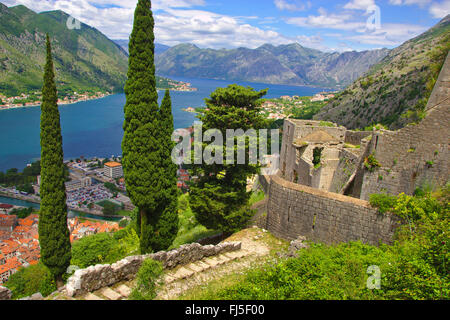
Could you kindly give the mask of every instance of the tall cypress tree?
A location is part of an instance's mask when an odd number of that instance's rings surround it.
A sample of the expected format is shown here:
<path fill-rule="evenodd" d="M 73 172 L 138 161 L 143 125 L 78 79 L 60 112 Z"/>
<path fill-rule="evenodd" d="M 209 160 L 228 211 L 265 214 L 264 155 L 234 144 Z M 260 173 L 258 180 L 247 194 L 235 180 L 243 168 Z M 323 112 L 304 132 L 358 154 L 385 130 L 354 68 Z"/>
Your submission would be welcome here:
<path fill-rule="evenodd" d="M 177 234 L 178 230 L 178 200 L 177 177 L 177 165 L 172 161 L 171 154 L 175 144 L 171 139 L 172 134 L 174 130 L 171 100 L 169 90 L 166 90 L 159 113 L 161 160 L 161 166 L 164 170 L 164 174 L 162 178 L 162 188 L 159 195 L 159 210 L 152 218 L 154 229 L 154 235 L 152 239 L 152 247 L 155 251 L 167 249 L 171 245 Z"/>
<path fill-rule="evenodd" d="M 39 238 L 41 250 L 41 260 L 55 277 L 59 285 L 62 283 L 62 276 L 70 265 L 71 255 L 70 233 L 67 224 L 67 211 L 63 156 L 62 139 L 60 123 L 60 116 L 57 103 L 57 94 L 51 48 L 50 40 L 47 33 L 47 56 L 44 77 L 44 83 L 42 91 L 41 120 L 41 185 L 40 190 L 41 198 L 41 202 L 39 222 Z"/>
<path fill-rule="evenodd" d="M 164 203 L 168 197 L 168 185 L 166 180 L 167 174 L 162 162 L 164 156 L 163 147 L 165 139 L 170 139 L 172 133 L 167 137 L 161 127 L 155 76 L 154 53 L 154 22 L 151 9 L 151 2 L 147 0 L 139 0 L 135 12 L 133 29 L 129 44 L 129 62 L 128 79 L 125 86 L 126 102 L 125 108 L 124 137 L 122 142 L 123 166 L 128 193 L 132 202 L 139 208 L 138 223 L 140 234 L 140 247 L 141 253 L 148 253 L 158 249 L 165 249 L 171 244 L 169 240 L 161 239 L 167 237 L 165 218 L 171 215 L 163 213 L 170 209 Z M 173 221 L 171 217 L 166 221 Z"/>

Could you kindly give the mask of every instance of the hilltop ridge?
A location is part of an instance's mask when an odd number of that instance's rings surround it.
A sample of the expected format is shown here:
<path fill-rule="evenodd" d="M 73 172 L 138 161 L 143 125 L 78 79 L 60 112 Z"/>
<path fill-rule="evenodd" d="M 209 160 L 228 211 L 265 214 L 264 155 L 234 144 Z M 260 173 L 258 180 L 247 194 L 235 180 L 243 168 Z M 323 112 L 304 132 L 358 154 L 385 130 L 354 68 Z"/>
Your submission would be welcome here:
<path fill-rule="evenodd" d="M 325 106 L 314 118 L 318 120 L 333 121 L 351 129 L 365 127 L 379 122 L 392 129 L 398 129 L 409 123 L 420 121 L 425 115 L 425 107 L 443 64 L 450 48 L 450 15 L 448 15 L 436 25 L 419 36 L 409 40 L 400 46 L 392 50 L 385 58 L 375 65 L 363 76 L 350 85 Z"/>
<path fill-rule="evenodd" d="M 175 46 L 158 55 L 155 60 L 157 73 L 169 76 L 184 76 L 188 75 L 194 77 L 279 84 L 320 86 L 337 88 L 345 86 L 355 80 L 372 66 L 380 61 L 389 53 L 389 49 L 383 49 L 359 52 L 327 53 L 304 47 L 298 43 L 276 46 L 265 44 L 255 49 L 251 49 L 242 47 L 234 49 L 202 49 L 193 44 L 186 43 Z"/>

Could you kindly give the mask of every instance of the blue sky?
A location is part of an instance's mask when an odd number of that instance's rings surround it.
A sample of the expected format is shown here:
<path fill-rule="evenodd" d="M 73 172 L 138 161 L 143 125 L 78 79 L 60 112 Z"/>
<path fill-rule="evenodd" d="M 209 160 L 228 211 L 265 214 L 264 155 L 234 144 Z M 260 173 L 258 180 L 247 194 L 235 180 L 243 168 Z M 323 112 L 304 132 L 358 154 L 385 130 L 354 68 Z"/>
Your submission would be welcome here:
<path fill-rule="evenodd" d="M 342 0 L 336 1 L 318 0 L 314 1 L 302 0 L 153 0 L 152 4 L 155 17 L 155 27 L 156 41 L 170 46 L 182 43 L 193 43 L 203 48 L 229 48 L 244 47 L 255 48 L 265 43 L 276 45 L 297 42 L 306 47 L 327 51 L 365 50 L 385 47 L 393 48 L 429 29 L 450 12 L 450 0 Z M 138 0 L 1 0 L 7 6 L 23 4 L 37 12 L 59 9 L 64 11 L 83 22 L 97 28 L 112 39 L 127 39 L 132 29 L 133 12 Z"/>

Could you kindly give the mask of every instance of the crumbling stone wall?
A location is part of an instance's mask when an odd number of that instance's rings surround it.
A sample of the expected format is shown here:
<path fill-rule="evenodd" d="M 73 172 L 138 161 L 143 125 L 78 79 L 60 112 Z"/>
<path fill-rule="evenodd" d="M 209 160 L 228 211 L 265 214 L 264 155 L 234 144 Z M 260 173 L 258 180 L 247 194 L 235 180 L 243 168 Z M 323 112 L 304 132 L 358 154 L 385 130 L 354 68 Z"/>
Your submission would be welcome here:
<path fill-rule="evenodd" d="M 374 133 L 370 146 L 370 151 L 380 163 L 381 168 L 372 173 L 365 171 L 364 178 L 361 190 L 361 199 L 368 199 L 370 194 L 384 192 L 395 194 L 404 193 L 413 194 L 415 189 L 424 185 L 429 185 L 433 187 L 445 185 L 449 180 L 449 162 L 450 156 L 449 147 L 450 137 L 449 133 L 450 123 L 450 54 L 445 63 L 428 102 L 426 116 L 418 125 L 409 125 L 397 131 L 382 130 Z"/>
<path fill-rule="evenodd" d="M 345 143 L 351 144 L 354 145 L 359 145 L 361 144 L 361 140 L 367 137 L 373 133 L 370 131 L 357 131 L 347 130 L 345 134 Z"/>
<path fill-rule="evenodd" d="M 179 265 L 182 265 L 201 260 L 206 257 L 213 256 L 223 253 L 241 250 L 241 242 L 226 242 L 215 245 L 207 245 L 203 246 L 197 243 L 184 245 L 177 249 L 166 252 L 162 251 L 157 253 L 145 255 L 127 257 L 111 265 L 108 264 L 102 265 L 91 266 L 85 269 L 77 270 L 68 280 L 66 286 L 66 290 L 69 296 L 74 296 L 89 292 L 92 292 L 101 288 L 109 286 L 119 282 L 134 279 L 143 261 L 147 259 L 153 259 L 162 262 L 164 268 L 173 268 Z"/>
<path fill-rule="evenodd" d="M 327 244 L 360 240 L 367 244 L 377 245 L 381 242 L 391 244 L 395 230 L 401 222 L 397 217 L 390 214 L 381 214 L 366 201 L 328 192 L 289 182 L 277 176 L 272 176 L 267 207 L 267 229 L 277 236 L 286 239 L 292 240 L 300 236 L 304 236 L 311 240 L 327 243 Z"/>

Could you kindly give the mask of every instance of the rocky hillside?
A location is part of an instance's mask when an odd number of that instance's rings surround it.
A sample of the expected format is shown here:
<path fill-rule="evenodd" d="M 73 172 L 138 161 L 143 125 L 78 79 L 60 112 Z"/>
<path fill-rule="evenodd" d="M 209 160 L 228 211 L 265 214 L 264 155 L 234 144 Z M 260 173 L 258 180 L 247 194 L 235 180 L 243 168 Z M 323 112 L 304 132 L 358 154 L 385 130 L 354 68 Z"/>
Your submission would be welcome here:
<path fill-rule="evenodd" d="M 378 64 L 372 67 L 366 75 L 360 78 L 338 95 L 315 116 L 316 119 L 336 122 L 349 128 L 362 128 L 377 123 L 381 123 L 392 129 L 397 129 L 409 123 L 420 121 L 425 115 L 425 107 L 450 47 L 450 14 L 435 26 L 423 34 L 406 42 L 399 47 L 394 49 Z"/>
<path fill-rule="evenodd" d="M 191 44 L 183 44 L 173 47 L 157 56 L 155 61 L 158 74 L 170 76 L 186 76 L 219 79 L 295 85 L 310 85 L 339 88 L 349 84 L 360 76 L 372 66 L 380 61 L 390 52 L 386 49 L 358 52 L 332 53 L 326 53 L 316 50 L 303 47 L 299 43 L 287 45 L 275 46 L 266 44 L 256 49 L 241 48 L 228 50 L 201 49 Z"/>

